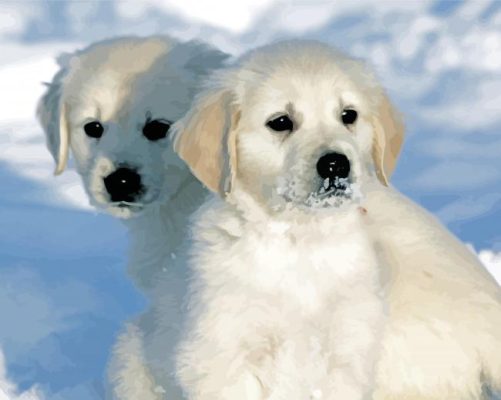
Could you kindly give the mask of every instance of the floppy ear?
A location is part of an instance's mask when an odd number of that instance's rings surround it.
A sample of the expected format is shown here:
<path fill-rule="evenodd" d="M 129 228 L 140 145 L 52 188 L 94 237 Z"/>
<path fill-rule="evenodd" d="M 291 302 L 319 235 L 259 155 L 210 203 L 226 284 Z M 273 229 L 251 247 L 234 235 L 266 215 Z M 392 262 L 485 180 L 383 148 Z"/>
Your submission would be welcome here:
<path fill-rule="evenodd" d="M 372 153 L 377 176 L 380 181 L 386 186 L 388 186 L 390 177 L 395 168 L 397 159 L 400 152 L 404 137 L 404 126 L 401 117 L 394 108 L 385 94 L 383 94 L 377 112 L 373 117 L 372 121 L 374 134 L 374 140 Z"/>
<path fill-rule="evenodd" d="M 232 102 L 232 94 L 226 90 L 205 92 L 196 102 L 188 114 L 178 125 L 174 139 L 174 149 L 188 165 L 195 176 L 212 191 L 217 192 L 224 196 L 231 191 L 232 182 L 236 171 L 237 162 L 236 153 L 236 128 L 240 113 Z"/>
<path fill-rule="evenodd" d="M 46 137 L 47 146 L 56 163 L 55 174 L 58 175 L 63 171 L 67 163 L 69 150 L 69 132 L 66 115 L 67 111 L 66 106 L 62 104 L 63 78 L 66 72 L 63 67 L 55 76 L 51 83 L 47 84 L 48 88 L 46 92 L 39 101 L 37 108 L 37 115 Z"/>

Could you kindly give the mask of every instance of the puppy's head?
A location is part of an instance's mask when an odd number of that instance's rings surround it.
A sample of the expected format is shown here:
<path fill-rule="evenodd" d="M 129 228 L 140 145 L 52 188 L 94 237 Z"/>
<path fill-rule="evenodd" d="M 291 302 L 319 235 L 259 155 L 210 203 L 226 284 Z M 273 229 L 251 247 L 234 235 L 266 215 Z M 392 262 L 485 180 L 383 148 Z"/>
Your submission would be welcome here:
<path fill-rule="evenodd" d="M 175 192 L 188 173 L 182 162 L 172 150 L 168 139 L 172 124 L 186 113 L 200 81 L 207 71 L 221 65 L 226 56 L 202 44 L 191 42 L 181 44 L 167 37 L 123 38 L 100 42 L 74 54 L 66 55 L 59 60 L 61 69 L 55 76 L 46 93 L 39 102 L 38 115 L 47 138 L 47 144 L 56 162 L 56 175 L 64 170 L 71 150 L 78 171 L 82 178 L 92 204 L 118 217 L 127 218 L 138 213 Z"/>
<path fill-rule="evenodd" d="M 223 72 L 213 78 L 214 86 L 202 94 L 186 118 L 176 127 L 175 148 L 196 175 L 211 189 L 224 195 L 242 190 L 250 194 L 262 204 L 275 205 L 284 203 L 309 207 L 324 207 L 339 204 L 341 200 L 355 198 L 364 182 L 373 179 L 387 185 L 394 168 L 403 138 L 403 127 L 383 90 L 360 62 L 347 58 L 327 46 L 314 42 L 295 41 L 276 44 L 259 49 L 242 58 L 237 66 Z"/>

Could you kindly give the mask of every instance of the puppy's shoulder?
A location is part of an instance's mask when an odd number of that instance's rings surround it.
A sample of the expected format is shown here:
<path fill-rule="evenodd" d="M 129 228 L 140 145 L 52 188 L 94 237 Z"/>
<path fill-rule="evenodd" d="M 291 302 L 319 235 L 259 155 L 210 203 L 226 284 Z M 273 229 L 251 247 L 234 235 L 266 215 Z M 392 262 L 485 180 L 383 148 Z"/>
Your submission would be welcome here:
<path fill-rule="evenodd" d="M 489 293 L 493 297 L 501 301 L 501 292 L 498 285 L 473 252 L 441 223 L 435 216 L 396 190 L 390 187 L 377 189 L 367 195 L 366 206 L 371 216 L 372 224 L 371 230 L 376 240 L 381 242 L 386 249 L 400 256 L 406 267 L 400 266 L 400 273 L 425 270 L 432 271 L 436 281 L 440 278 L 442 282 L 456 281 L 453 287 L 458 289 L 462 287 L 456 283 L 460 281 L 473 291 L 480 289 L 485 294 Z"/>

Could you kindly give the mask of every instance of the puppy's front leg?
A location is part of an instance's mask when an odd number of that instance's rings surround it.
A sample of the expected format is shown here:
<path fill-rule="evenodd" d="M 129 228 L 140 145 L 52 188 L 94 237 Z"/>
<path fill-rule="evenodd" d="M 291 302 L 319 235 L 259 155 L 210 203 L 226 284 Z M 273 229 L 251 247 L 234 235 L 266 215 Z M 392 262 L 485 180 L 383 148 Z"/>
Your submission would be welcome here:
<path fill-rule="evenodd" d="M 238 307 L 235 313 L 228 311 L 229 306 L 218 303 L 208 308 L 198 320 L 196 325 L 181 346 L 177 359 L 177 376 L 189 400 L 264 400 L 265 395 L 262 387 L 261 372 L 270 352 L 269 345 L 262 335 L 256 333 L 257 327 L 251 323 L 256 320 L 262 320 L 246 306 L 247 312 Z"/>
<path fill-rule="evenodd" d="M 185 365 L 178 372 L 180 381 L 186 392 L 187 396 L 190 400 L 263 400 L 264 396 L 261 384 L 257 377 L 239 356 L 235 353 L 228 352 L 227 349 L 217 349 L 212 346 L 212 352 L 193 353 L 187 360 L 185 352 L 184 357 Z M 193 356 L 198 353 L 197 359 Z M 204 358 L 199 357 L 203 354 L 205 354 Z"/>
<path fill-rule="evenodd" d="M 139 327 L 134 323 L 129 323 L 126 327 L 125 331 L 121 333 L 114 347 L 108 373 L 112 392 L 111 395 L 113 399 L 120 400 L 161 400 L 163 397 L 161 392 L 157 391 L 154 379 L 147 365 L 143 352 L 143 336 Z"/>
<path fill-rule="evenodd" d="M 350 292 L 336 302 L 330 333 L 330 366 L 329 380 L 322 391 L 321 399 L 344 400 L 363 400 L 372 398 L 375 365 L 378 357 L 384 322 L 384 306 L 382 298 L 375 290 L 371 293 L 367 286 L 356 287 L 350 286 Z"/>
<path fill-rule="evenodd" d="M 262 388 L 260 383 L 256 376 L 249 371 L 245 371 L 239 376 L 234 381 L 223 386 L 221 393 L 220 399 L 228 400 L 232 399 L 233 400 L 241 399 L 246 400 L 263 400 Z"/>

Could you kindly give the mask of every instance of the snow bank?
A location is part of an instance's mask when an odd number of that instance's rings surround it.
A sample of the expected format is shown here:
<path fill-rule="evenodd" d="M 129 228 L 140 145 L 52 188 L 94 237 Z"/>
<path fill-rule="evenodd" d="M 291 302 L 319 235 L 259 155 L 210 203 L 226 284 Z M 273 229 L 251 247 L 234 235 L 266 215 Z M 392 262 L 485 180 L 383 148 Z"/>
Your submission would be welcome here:
<path fill-rule="evenodd" d="M 479 258 L 489 271 L 494 277 L 501 286 L 501 252 L 497 252 L 490 250 L 485 249 L 478 252 Z"/>
<path fill-rule="evenodd" d="M 36 387 L 33 387 L 28 390 L 21 393 L 18 393 L 16 386 L 7 378 L 7 376 L 4 355 L 0 349 L 0 400 L 43 400 L 43 398 Z"/>

